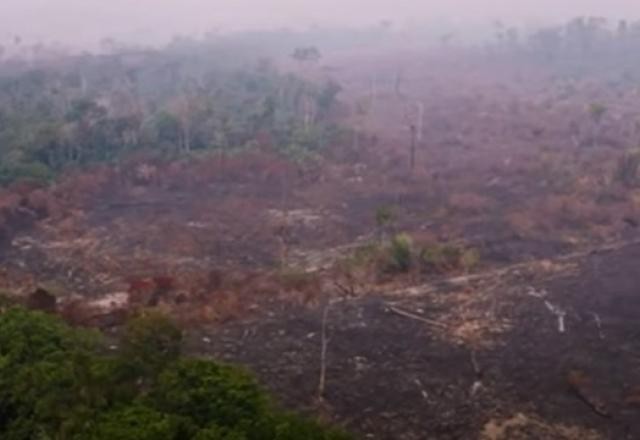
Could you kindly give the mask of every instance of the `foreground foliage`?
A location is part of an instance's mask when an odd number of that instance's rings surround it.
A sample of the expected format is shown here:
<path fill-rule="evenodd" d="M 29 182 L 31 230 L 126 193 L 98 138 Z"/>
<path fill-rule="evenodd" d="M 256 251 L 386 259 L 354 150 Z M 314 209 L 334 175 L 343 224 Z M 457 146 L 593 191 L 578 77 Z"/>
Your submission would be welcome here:
<path fill-rule="evenodd" d="M 249 374 L 238 368 L 204 360 L 181 356 L 179 332 L 158 314 L 146 314 L 134 319 L 124 332 L 122 350 L 108 351 L 97 333 L 72 329 L 55 317 L 18 308 L 12 308 L 0 314 L 0 438 L 10 440 L 49 439 L 132 440 L 269 440 L 340 440 L 350 438 L 342 433 L 319 425 L 315 422 L 278 410 Z"/>

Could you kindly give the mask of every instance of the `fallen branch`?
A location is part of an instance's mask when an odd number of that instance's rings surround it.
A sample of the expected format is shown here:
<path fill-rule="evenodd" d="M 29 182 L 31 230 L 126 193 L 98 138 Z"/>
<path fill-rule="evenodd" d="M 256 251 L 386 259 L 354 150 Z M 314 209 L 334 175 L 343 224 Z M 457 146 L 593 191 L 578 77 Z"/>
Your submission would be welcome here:
<path fill-rule="evenodd" d="M 473 368 L 475 374 L 478 378 L 482 375 L 482 371 L 477 360 L 476 353 L 473 349 L 470 353 L 470 357 Z"/>
<path fill-rule="evenodd" d="M 447 328 L 446 325 L 436 321 L 405 311 L 397 308 L 387 304 L 388 310 L 389 310 L 401 316 L 412 319 L 420 321 L 428 324 L 434 326 L 441 328 Z"/>
<path fill-rule="evenodd" d="M 557 317 L 558 323 L 558 329 L 559 333 L 565 333 L 566 329 L 565 324 L 565 320 L 566 312 L 546 299 L 549 295 L 547 290 L 543 289 L 539 291 L 535 290 L 533 287 L 529 286 L 526 292 L 527 295 L 541 300 L 545 303 L 544 304 L 549 311 Z"/>
<path fill-rule="evenodd" d="M 348 297 L 352 297 L 356 295 L 355 289 L 353 285 L 346 286 L 334 279 L 333 283 L 335 288 L 343 295 Z"/>

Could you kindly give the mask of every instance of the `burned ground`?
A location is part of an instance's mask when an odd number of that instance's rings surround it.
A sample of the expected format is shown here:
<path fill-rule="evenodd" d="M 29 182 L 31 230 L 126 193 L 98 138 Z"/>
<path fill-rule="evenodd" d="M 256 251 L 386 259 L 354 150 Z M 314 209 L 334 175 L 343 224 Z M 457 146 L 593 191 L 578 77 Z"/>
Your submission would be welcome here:
<path fill-rule="evenodd" d="M 152 299 L 187 326 L 190 351 L 247 365 L 289 406 L 324 415 L 366 438 L 387 439 L 624 439 L 640 438 L 637 416 L 640 386 L 635 265 L 640 255 L 637 226 L 640 221 L 640 190 L 617 179 L 618 160 L 637 143 L 637 89 L 613 87 L 601 79 L 567 80 L 538 68 L 412 54 L 328 59 L 353 110 L 347 122 L 357 129 L 355 138 L 330 147 L 315 163 L 294 164 L 271 152 L 243 153 L 233 156 L 209 155 L 171 162 L 140 156 L 124 164 L 68 174 L 50 187 L 7 190 L 1 194 L 2 258 L 1 288 L 25 296 L 40 287 L 54 293 L 62 305 L 73 304 L 73 314 L 89 313 L 89 323 L 102 308 L 127 307 Z M 354 249 L 404 231 L 416 248 L 445 243 L 476 249 L 481 257 L 473 267 L 361 278 L 353 289 L 337 289 L 335 264 L 349 257 Z M 408 169 L 409 132 L 406 119 L 415 117 L 417 102 L 424 106 L 424 133 L 413 172 Z M 326 386 L 320 403 L 318 399 L 324 305 L 328 300 Z M 586 108 L 596 100 L 609 108 L 596 136 Z M 383 229 L 376 221 L 376 211 L 388 207 L 393 217 Z M 396 70 L 404 71 L 401 94 L 394 90 Z M 564 332 L 559 332 L 559 314 L 564 317 Z M 147 179 L 135 178 L 141 166 Z"/>
<path fill-rule="evenodd" d="M 290 406 L 315 411 L 320 409 L 367 439 L 432 439 L 534 438 L 567 439 L 599 438 L 632 439 L 640 436 L 640 426 L 637 422 L 640 349 L 637 342 L 637 275 L 634 262 L 640 255 L 640 244 L 582 255 L 558 262 L 524 265 L 466 280 L 457 279 L 446 289 L 440 283 L 385 296 L 372 296 L 331 304 L 328 320 L 327 384 L 321 405 L 316 398 L 321 362 L 322 309 L 274 307 L 262 317 L 195 332 L 190 338 L 194 352 L 247 365 Z M 542 299 L 530 293 L 536 289 L 548 292 L 547 300 L 566 311 L 566 329 L 560 334 L 556 316 L 547 309 Z M 475 322 L 471 332 L 460 332 L 460 326 Z M 508 422 L 500 435 L 498 427 L 507 420 L 518 421 L 512 427 Z M 583 383 L 572 383 L 574 374 L 582 375 Z M 434 321 L 433 325 L 420 321 L 419 317 Z M 409 318 L 398 311 L 416 315 Z"/>

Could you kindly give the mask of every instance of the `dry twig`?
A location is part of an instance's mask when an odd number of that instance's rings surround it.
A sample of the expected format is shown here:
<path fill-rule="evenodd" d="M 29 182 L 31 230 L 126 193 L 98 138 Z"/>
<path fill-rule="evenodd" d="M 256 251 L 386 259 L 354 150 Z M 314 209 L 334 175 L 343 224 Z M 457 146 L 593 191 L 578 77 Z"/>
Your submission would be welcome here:
<path fill-rule="evenodd" d="M 447 328 L 447 326 L 441 323 L 409 312 L 402 310 L 388 304 L 388 310 L 389 310 L 401 316 L 412 319 L 420 321 L 436 327 L 443 328 Z"/>

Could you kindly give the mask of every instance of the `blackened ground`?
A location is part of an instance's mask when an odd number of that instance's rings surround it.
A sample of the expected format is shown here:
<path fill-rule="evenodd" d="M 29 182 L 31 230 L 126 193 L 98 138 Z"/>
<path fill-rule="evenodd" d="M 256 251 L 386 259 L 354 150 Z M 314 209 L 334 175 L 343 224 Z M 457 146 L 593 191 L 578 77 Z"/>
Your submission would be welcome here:
<path fill-rule="evenodd" d="M 490 291 L 495 300 L 478 302 L 492 308 L 495 317 L 510 322 L 509 329 L 481 348 L 473 349 L 462 341 L 449 340 L 440 328 L 390 312 L 389 301 L 397 301 L 398 297 L 357 299 L 332 304 L 328 317 L 327 380 L 323 413 L 328 408 L 330 416 L 365 439 L 479 439 L 486 423 L 492 420 L 508 419 L 519 413 L 531 415 L 553 426 L 578 427 L 574 430 L 544 431 L 546 438 L 568 439 L 581 438 L 583 432 L 594 430 L 604 439 L 640 439 L 640 408 L 636 405 L 640 392 L 640 273 L 637 269 L 640 258 L 640 245 L 631 245 L 611 252 L 597 253 L 577 259 L 578 270 L 552 279 L 516 271 L 504 276 L 502 288 Z M 247 365 L 287 406 L 301 410 L 319 411 L 316 397 L 320 368 L 322 308 L 302 309 L 274 305 L 261 318 L 253 321 L 230 323 L 222 327 L 191 334 L 192 349 L 202 354 Z M 461 313 L 443 290 L 412 298 L 402 298 L 402 308 L 434 320 Z M 567 312 L 565 333 L 558 332 L 557 317 L 546 307 L 543 299 L 530 295 L 531 290 L 548 292 L 546 300 Z M 589 382 L 583 389 L 587 403 L 570 383 L 571 372 L 577 372 Z M 471 358 L 472 349 L 481 371 L 482 386 L 473 393 L 472 388 L 477 377 Z M 611 415 L 605 418 L 593 410 L 588 399 L 601 402 Z M 470 284 L 465 287 L 482 294 L 482 286 Z M 495 437 L 500 438 L 541 438 L 534 433 L 524 437 Z"/>

